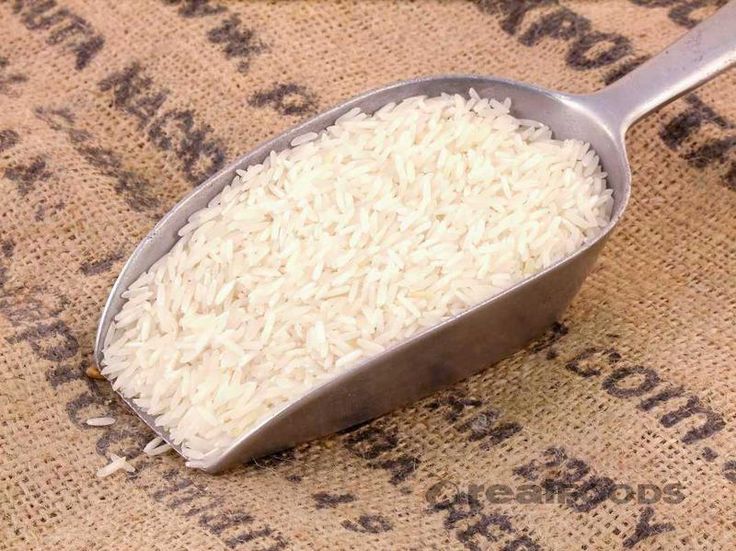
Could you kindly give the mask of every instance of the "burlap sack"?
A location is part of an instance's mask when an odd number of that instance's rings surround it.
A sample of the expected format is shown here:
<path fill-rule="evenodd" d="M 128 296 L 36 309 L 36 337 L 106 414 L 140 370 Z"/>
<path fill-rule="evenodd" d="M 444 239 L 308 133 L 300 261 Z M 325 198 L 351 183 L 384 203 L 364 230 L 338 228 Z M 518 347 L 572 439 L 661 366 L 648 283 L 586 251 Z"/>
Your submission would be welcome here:
<path fill-rule="evenodd" d="M 98 314 L 125 257 L 165 211 L 205 176 L 264 139 L 353 94 L 387 82 L 421 75 L 456 72 L 499 75 L 570 91 L 591 91 L 620 76 L 715 10 L 717 1 L 659 0 L 564 2 L 549 0 L 458 2 L 289 2 L 221 3 L 204 0 L 108 2 L 65 0 L 0 0 L 0 418 L 0 549 L 507 549 L 727 549 L 735 546 L 736 442 L 734 438 L 736 364 L 736 73 L 727 74 L 642 122 L 628 137 L 635 189 L 626 217 L 566 317 L 537 343 L 467 382 L 359 428 L 239 468 L 217 477 L 186 469 L 176 454 L 150 458 L 140 453 L 151 433 L 111 392 L 108 383 L 86 378 Z M 108 452 L 125 453 L 138 471 L 100 480 L 94 476 Z M 117 419 L 112 427 L 87 427 L 83 420 L 107 413 Z"/>

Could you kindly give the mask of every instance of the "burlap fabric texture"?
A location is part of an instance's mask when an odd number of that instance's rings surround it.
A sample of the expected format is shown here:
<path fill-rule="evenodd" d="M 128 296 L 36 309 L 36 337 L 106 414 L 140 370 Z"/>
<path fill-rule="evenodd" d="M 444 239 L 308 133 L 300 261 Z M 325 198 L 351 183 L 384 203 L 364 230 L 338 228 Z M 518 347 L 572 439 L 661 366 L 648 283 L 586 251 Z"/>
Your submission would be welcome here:
<path fill-rule="evenodd" d="M 175 453 L 151 459 L 140 452 L 151 434 L 113 395 L 107 383 L 86 378 L 98 314 L 125 257 L 165 211 L 208 174 L 261 141 L 332 104 L 377 85 L 414 76 L 454 72 L 498 75 L 569 91 L 593 91 L 626 72 L 715 10 L 717 2 L 703 0 L 407 2 L 287 2 L 4 0 L 0 6 L 0 549 L 590 549 L 731 549 L 735 545 L 736 415 L 736 73 L 727 74 L 643 121 L 630 132 L 628 142 L 634 178 L 633 197 L 625 217 L 584 288 L 559 324 L 526 350 L 455 387 L 364 426 L 213 477 L 187 469 Z M 125 453 L 137 470 L 98 481 L 94 475 L 108 452 Z M 117 420 L 110 428 L 85 427 L 85 418 L 110 414 Z M 542 502 L 554 490 L 567 490 L 567 499 Z"/>

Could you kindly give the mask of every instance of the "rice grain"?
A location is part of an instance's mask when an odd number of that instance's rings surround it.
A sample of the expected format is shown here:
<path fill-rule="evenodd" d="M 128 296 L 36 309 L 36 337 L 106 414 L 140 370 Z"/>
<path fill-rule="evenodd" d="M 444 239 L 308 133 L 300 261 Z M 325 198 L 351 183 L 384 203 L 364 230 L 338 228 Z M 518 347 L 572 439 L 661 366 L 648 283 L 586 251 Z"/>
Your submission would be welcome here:
<path fill-rule="evenodd" d="M 98 427 L 107 426 L 111 425 L 115 423 L 115 419 L 110 417 L 99 417 L 87 419 L 86 424 L 90 426 L 94 426 Z"/>

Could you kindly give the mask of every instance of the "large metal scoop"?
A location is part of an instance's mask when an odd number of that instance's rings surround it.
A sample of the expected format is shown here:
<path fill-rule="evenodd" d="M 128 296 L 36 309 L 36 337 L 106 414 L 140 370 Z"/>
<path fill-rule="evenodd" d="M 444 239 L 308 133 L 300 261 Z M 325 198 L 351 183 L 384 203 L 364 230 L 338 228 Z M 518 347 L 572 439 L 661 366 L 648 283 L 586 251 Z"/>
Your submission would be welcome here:
<path fill-rule="evenodd" d="M 438 76 L 397 83 L 356 97 L 263 144 L 204 182 L 166 214 L 134 251 L 112 289 L 100 321 L 95 344 L 95 360 L 100 364 L 104 337 L 112 320 L 123 306 L 122 292 L 176 243 L 178 231 L 192 214 L 205 206 L 235 177 L 235 171 L 263 161 L 270 151 L 288 148 L 292 139 L 308 132 L 321 131 L 354 106 L 370 114 L 387 103 L 418 95 L 436 96 L 443 92 L 466 94 L 472 86 L 482 97 L 511 98 L 513 115 L 545 122 L 558 138 L 575 138 L 590 142 L 599 155 L 615 200 L 612 219 L 601 235 L 572 255 L 494 297 L 350 369 L 287 406 L 252 431 L 243 435 L 220 456 L 199 466 L 209 472 L 218 472 L 236 463 L 273 452 L 365 421 L 407 404 L 466 377 L 512 353 L 543 332 L 568 305 L 592 267 L 610 233 L 620 219 L 629 198 L 631 175 L 624 144 L 625 131 L 641 117 L 710 79 L 736 62 L 736 2 L 730 3 L 663 52 L 608 87 L 588 96 L 550 91 L 527 84 L 483 76 Z M 170 441 L 168 433 L 136 405 L 123 398 L 157 434 Z"/>

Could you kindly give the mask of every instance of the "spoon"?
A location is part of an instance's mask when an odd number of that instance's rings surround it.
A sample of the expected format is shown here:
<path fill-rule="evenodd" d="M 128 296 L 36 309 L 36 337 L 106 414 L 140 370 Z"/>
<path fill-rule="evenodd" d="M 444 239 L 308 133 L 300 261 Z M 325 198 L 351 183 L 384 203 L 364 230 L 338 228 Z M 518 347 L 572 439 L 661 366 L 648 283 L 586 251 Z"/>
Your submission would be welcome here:
<path fill-rule="evenodd" d="M 205 181 L 169 211 L 135 249 L 112 288 L 100 319 L 95 344 L 95 361 L 101 365 L 104 338 L 112 321 L 123 305 L 122 293 L 176 243 L 179 231 L 193 213 L 206 206 L 234 177 L 237 170 L 262 162 L 270 152 L 288 148 L 293 139 L 306 133 L 322 131 L 345 113 L 356 107 L 369 114 L 386 104 L 417 95 L 466 94 L 472 86 L 481 97 L 512 100 L 513 116 L 540 121 L 551 127 L 556 139 L 573 138 L 589 142 L 598 154 L 613 192 L 614 205 L 611 219 L 600 235 L 572 254 L 501 293 L 390 348 L 376 356 L 359 363 L 282 408 L 250 432 L 242 435 L 218 457 L 187 464 L 215 473 L 241 462 L 329 434 L 384 414 L 467 377 L 520 349 L 554 322 L 575 295 L 620 218 L 630 196 L 631 174 L 623 141 L 627 129 L 645 115 L 707 81 L 736 62 L 736 2 L 731 2 L 657 56 L 597 93 L 579 95 L 546 90 L 538 87 L 499 78 L 478 76 L 436 76 L 400 82 L 355 97 L 257 147 Z M 123 396 L 124 401 L 159 435 L 172 444 L 169 433 L 131 400 Z"/>

